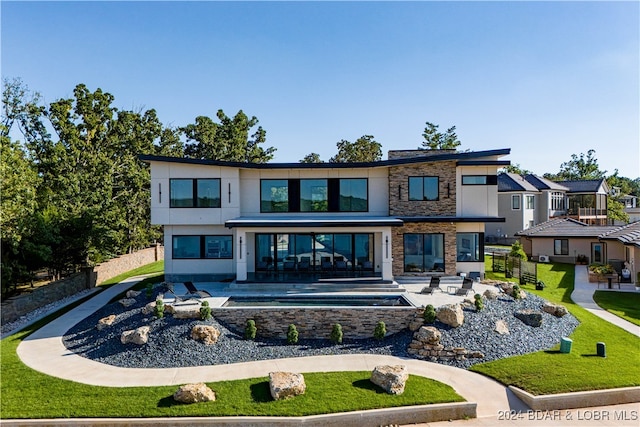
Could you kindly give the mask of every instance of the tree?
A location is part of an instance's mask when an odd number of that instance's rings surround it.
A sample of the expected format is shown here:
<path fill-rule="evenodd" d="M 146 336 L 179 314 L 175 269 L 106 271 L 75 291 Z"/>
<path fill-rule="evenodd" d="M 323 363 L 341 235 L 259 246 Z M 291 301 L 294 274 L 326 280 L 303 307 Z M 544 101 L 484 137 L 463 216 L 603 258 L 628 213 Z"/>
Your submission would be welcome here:
<path fill-rule="evenodd" d="M 382 156 L 381 144 L 375 141 L 373 135 L 364 135 L 352 143 L 346 140 L 342 140 L 336 144 L 338 151 L 338 153 L 328 161 L 331 163 L 345 163 L 368 162 L 372 162 L 381 160 Z"/>
<path fill-rule="evenodd" d="M 241 110 L 232 118 L 228 117 L 221 108 L 216 114 L 221 123 L 215 122 L 207 116 L 198 116 L 194 123 L 181 128 L 187 138 L 187 144 L 184 151 L 186 156 L 192 158 L 254 163 L 266 163 L 272 159 L 276 150 L 274 147 L 263 148 L 259 146 L 266 141 L 266 132 L 260 125 L 249 138 L 249 133 L 259 120 L 254 116 L 250 118 Z"/>
<path fill-rule="evenodd" d="M 456 127 L 454 126 L 450 127 L 445 133 L 438 132 L 438 127 L 440 126 L 426 121 L 426 126 L 423 133 L 424 140 L 420 149 L 435 149 L 439 150 L 448 149 L 455 149 L 461 145 L 456 133 L 455 134 Z"/>
<path fill-rule="evenodd" d="M 324 163 L 321 159 L 319 154 L 315 153 L 310 153 L 305 156 L 301 161 L 300 159 L 300 163 Z"/>
<path fill-rule="evenodd" d="M 560 167 L 560 171 L 556 174 L 552 174 L 548 173 L 544 174 L 545 178 L 555 181 L 590 180 L 602 179 L 606 176 L 606 171 L 601 171 L 595 157 L 595 150 L 591 149 L 586 154 L 582 153 L 580 155 L 572 154 L 570 161 L 562 163 Z"/>
<path fill-rule="evenodd" d="M 512 173 L 523 176 L 525 175 L 532 174 L 532 172 L 528 170 L 522 168 L 519 164 L 515 163 L 504 167 L 503 169 L 502 167 L 502 172 L 508 173 Z"/>

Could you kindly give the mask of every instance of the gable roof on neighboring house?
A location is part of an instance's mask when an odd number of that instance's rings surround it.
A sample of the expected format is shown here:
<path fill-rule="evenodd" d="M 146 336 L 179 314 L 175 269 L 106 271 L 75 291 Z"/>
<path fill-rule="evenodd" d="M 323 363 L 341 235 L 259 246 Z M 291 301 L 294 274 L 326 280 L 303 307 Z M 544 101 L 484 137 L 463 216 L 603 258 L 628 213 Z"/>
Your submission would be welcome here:
<path fill-rule="evenodd" d="M 609 193 L 609 188 L 604 178 L 600 179 L 594 180 L 585 180 L 563 181 L 557 183 L 569 189 L 569 193 Z"/>
<path fill-rule="evenodd" d="M 612 232 L 619 228 L 618 226 L 603 226 L 591 225 L 569 218 L 557 218 L 540 224 L 522 231 L 515 233 L 515 236 L 531 237 L 541 237 L 552 238 L 571 237 L 597 238 L 604 234 Z"/>
<path fill-rule="evenodd" d="M 539 192 L 537 188 L 527 181 L 521 176 L 517 174 L 511 173 L 502 173 L 498 175 L 498 192 L 532 192 L 536 193 Z"/>
<path fill-rule="evenodd" d="M 532 174 L 524 175 L 524 179 L 535 187 L 539 190 L 548 190 L 565 191 L 569 191 L 569 188 L 558 183 L 536 175 Z"/>
<path fill-rule="evenodd" d="M 602 240 L 616 240 L 621 242 L 626 245 L 632 245 L 640 247 L 640 221 L 637 221 L 630 224 L 618 227 L 616 229 L 604 234 L 599 238 Z"/>

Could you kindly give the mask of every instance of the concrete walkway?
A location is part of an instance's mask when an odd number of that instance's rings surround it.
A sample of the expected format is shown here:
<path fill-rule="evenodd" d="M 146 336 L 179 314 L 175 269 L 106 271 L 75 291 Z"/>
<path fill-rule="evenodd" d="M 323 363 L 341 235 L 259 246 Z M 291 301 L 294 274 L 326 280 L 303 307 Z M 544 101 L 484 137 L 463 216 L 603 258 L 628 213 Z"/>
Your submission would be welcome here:
<path fill-rule="evenodd" d="M 142 369 L 120 368 L 99 363 L 79 356 L 66 349 L 61 338 L 68 329 L 106 304 L 116 295 L 135 285 L 142 278 L 134 277 L 108 289 L 40 329 L 28 337 L 19 345 L 17 352 L 22 361 L 28 366 L 45 374 L 85 384 L 111 387 L 173 385 L 204 381 L 209 382 L 267 376 L 269 372 L 279 370 L 299 372 L 315 372 L 371 370 L 378 364 L 406 364 L 410 373 L 438 380 L 451 386 L 468 401 L 477 403 L 477 420 L 447 421 L 447 425 L 473 426 L 512 425 L 584 425 L 595 426 L 618 425 L 636 425 L 637 419 L 628 424 L 622 423 L 611 424 L 605 420 L 591 420 L 587 423 L 576 423 L 577 417 L 570 423 L 566 417 L 550 423 L 527 419 L 529 408 L 506 388 L 497 382 L 476 373 L 435 363 L 389 356 L 361 355 L 320 356 L 248 362 L 240 364 L 160 369 Z M 588 281 L 580 282 L 583 278 L 576 270 L 576 280 L 577 302 L 581 305 L 594 304 L 589 295 Z M 638 414 L 639 404 L 605 407 L 612 412 L 617 407 L 630 413 Z M 505 413 L 524 414 L 520 421 L 509 418 L 500 419 Z M 586 307 L 597 314 L 608 313 L 602 310 Z M 629 324 L 634 332 L 638 336 L 637 326 Z M 574 417 L 580 416 L 579 410 L 572 410 Z M 431 423 L 427 425 L 444 425 L 444 423 Z"/>

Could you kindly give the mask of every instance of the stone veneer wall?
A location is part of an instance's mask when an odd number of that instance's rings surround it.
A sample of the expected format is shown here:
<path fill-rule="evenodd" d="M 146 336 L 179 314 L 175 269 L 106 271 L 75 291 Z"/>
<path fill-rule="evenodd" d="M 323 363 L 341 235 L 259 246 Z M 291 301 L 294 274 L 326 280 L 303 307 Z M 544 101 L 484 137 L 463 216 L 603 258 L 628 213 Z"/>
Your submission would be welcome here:
<path fill-rule="evenodd" d="M 456 225 L 448 222 L 441 223 L 406 223 L 401 227 L 394 227 L 392 231 L 392 241 L 394 249 L 394 254 L 392 268 L 393 276 L 416 276 L 433 275 L 433 273 L 413 273 L 404 271 L 404 233 L 439 233 L 444 234 L 445 264 L 445 275 L 456 275 Z"/>
<path fill-rule="evenodd" d="M 422 312 L 414 307 L 405 307 L 383 308 L 379 307 L 343 308 L 304 307 L 272 308 L 212 308 L 212 315 L 231 329 L 238 333 L 243 335 L 247 320 L 253 319 L 256 324 L 258 337 L 275 338 L 286 338 L 287 331 L 289 324 L 295 324 L 301 339 L 329 339 L 332 328 L 335 323 L 340 323 L 345 338 L 371 338 L 378 321 L 384 321 L 388 333 L 396 333 L 408 328 L 410 323 Z"/>
<path fill-rule="evenodd" d="M 164 259 L 164 246 L 158 245 L 118 257 L 97 265 L 94 269 L 96 276 L 96 283 L 100 284 L 120 274 L 153 262 Z"/>

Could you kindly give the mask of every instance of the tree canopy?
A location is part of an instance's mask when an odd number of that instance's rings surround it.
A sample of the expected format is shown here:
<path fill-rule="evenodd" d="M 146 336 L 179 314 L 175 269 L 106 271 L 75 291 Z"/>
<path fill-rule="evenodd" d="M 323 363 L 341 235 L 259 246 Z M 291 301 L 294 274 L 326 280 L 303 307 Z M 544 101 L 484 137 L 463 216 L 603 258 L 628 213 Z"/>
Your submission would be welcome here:
<path fill-rule="evenodd" d="M 330 158 L 329 163 L 343 163 L 370 162 L 382 160 L 382 148 L 381 144 L 375 141 L 373 135 L 363 135 L 354 142 L 352 143 L 346 140 L 341 140 L 336 144 L 338 151 L 336 155 Z"/>
<path fill-rule="evenodd" d="M 436 125 L 430 122 L 426 122 L 426 126 L 422 135 L 424 139 L 421 149 L 457 149 L 461 144 L 455 132 L 456 128 L 454 125 L 448 129 L 444 133 L 438 132 L 439 125 Z"/>
<path fill-rule="evenodd" d="M 545 178 L 555 181 L 588 180 L 601 179 L 606 176 L 606 171 L 601 171 L 598 164 L 597 158 L 595 158 L 595 150 L 591 149 L 587 153 L 574 154 L 571 155 L 571 160 L 565 162 L 560 165 L 560 170 L 557 174 L 547 173 L 543 174 Z"/>

